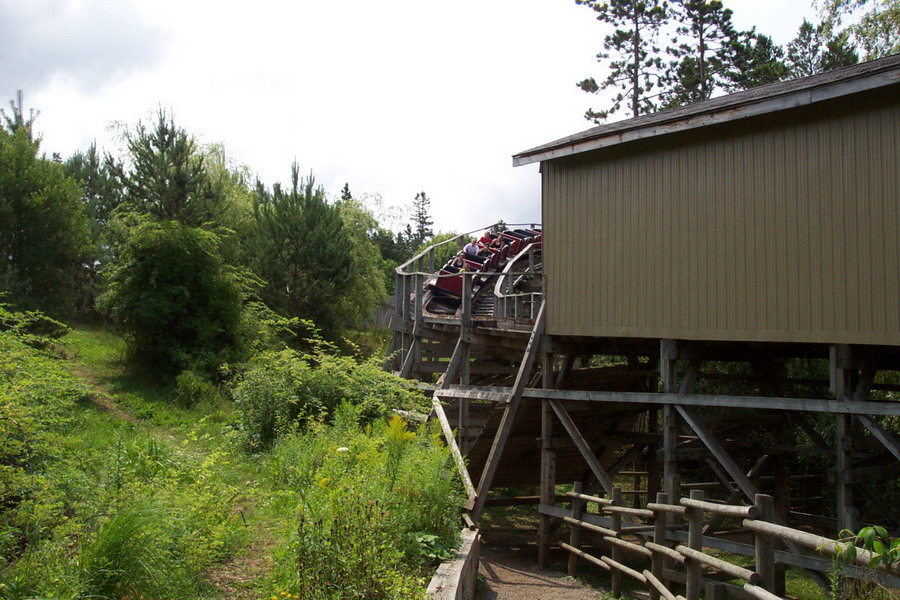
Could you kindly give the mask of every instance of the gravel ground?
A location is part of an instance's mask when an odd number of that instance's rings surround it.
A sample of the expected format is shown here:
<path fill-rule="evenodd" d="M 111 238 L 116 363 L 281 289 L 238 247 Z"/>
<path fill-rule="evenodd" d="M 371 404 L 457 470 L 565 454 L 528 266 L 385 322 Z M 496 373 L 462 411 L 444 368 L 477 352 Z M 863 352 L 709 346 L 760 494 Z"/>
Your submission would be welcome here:
<path fill-rule="evenodd" d="M 531 557 L 527 549 L 511 549 L 486 543 L 482 545 L 479 572 L 483 579 L 479 583 L 476 600 L 600 600 L 610 598 L 601 591 L 587 586 L 575 579 L 568 577 L 565 572 L 543 569 L 537 566 L 536 554 Z"/>
<path fill-rule="evenodd" d="M 479 583 L 475 600 L 611 600 L 611 596 L 598 588 L 567 576 L 565 562 L 567 558 L 564 551 L 557 549 L 550 555 L 552 569 L 541 569 L 537 563 L 537 549 L 535 541 L 537 525 L 536 515 L 533 506 L 519 509 L 490 509 L 483 519 L 481 525 L 482 544 L 480 554 Z M 591 571 L 586 566 L 583 571 Z"/>

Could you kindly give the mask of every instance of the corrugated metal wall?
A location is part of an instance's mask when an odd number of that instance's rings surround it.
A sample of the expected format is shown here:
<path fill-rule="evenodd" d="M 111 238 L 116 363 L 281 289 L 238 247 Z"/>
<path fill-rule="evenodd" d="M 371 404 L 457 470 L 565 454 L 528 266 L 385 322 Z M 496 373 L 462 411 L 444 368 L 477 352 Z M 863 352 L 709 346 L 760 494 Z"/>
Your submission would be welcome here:
<path fill-rule="evenodd" d="M 548 315 L 546 328 L 550 334 L 723 340 L 849 343 L 900 345 L 900 150 L 900 104 L 801 122 L 787 121 L 763 131 L 720 129 L 636 146 L 620 145 L 594 154 L 542 163 Z"/>

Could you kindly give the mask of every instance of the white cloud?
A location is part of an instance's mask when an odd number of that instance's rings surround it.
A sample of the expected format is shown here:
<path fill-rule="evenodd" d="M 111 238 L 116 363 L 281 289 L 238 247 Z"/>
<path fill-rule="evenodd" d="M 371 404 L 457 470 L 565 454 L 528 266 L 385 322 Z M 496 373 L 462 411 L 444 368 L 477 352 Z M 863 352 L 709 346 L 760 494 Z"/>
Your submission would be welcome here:
<path fill-rule="evenodd" d="M 408 204 L 421 189 L 431 197 L 436 229 L 470 230 L 501 218 L 509 222 L 528 222 L 540 219 L 540 182 L 536 166 L 511 168 L 511 154 L 589 127 L 582 115 L 596 100 L 576 88 L 575 81 L 601 73 L 595 57 L 606 33 L 587 8 L 568 0 L 521 0 L 514 4 L 485 0 L 458 0 L 448 3 L 396 0 L 373 2 L 296 1 L 104 0 L 0 0 L 5 18 L 0 30 L 4 43 L 0 65 L 0 91 L 10 98 L 20 88 L 26 91 L 26 103 L 43 111 L 36 126 L 44 135 L 44 150 L 68 155 L 98 138 L 103 146 L 112 144 L 106 128 L 112 120 L 132 124 L 160 107 L 174 110 L 175 122 L 206 142 L 224 142 L 227 154 L 256 171 L 267 184 L 288 179 L 294 158 L 335 196 L 346 181 L 355 194 L 379 193 L 387 204 Z M 786 2 L 734 1 L 735 21 L 745 17 L 773 36 L 764 15 L 779 23 L 791 22 L 787 36 L 774 37 L 782 43 L 791 38 L 804 14 L 812 14 L 804 0 Z"/>
<path fill-rule="evenodd" d="M 4 16 L 0 21 L 0 90 L 10 96 L 18 89 L 29 90 L 38 89 L 58 79 L 86 94 L 95 93 L 108 83 L 136 69 L 152 64 L 157 57 L 162 33 L 143 22 L 130 4 L 97 0 L 66 1 L 62 0 L 31 0 L 27 2 L 12 0 L 0 0 L 0 11 Z"/>

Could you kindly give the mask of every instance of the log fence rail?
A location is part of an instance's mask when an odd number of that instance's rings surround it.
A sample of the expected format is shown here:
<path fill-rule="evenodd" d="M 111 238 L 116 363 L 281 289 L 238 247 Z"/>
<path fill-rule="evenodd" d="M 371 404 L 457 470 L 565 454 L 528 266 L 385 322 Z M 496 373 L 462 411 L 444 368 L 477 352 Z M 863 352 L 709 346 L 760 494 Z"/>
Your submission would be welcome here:
<path fill-rule="evenodd" d="M 569 553 L 568 572 L 574 577 L 580 560 L 609 571 L 612 578 L 612 593 L 618 597 L 622 591 L 622 574 L 646 586 L 650 600 L 698 600 L 704 591 L 706 598 L 734 597 L 740 600 L 771 600 L 784 598 L 783 579 L 779 585 L 778 572 L 791 565 L 824 570 L 837 567 L 847 577 L 874 580 L 893 587 L 900 587 L 900 574 L 881 566 L 875 569 L 868 567 L 871 555 L 858 547 L 850 564 L 839 564 L 835 557 L 842 554 L 848 543 L 777 524 L 772 495 L 756 494 L 755 506 L 731 505 L 705 500 L 703 490 L 691 490 L 690 496 L 671 504 L 666 493 L 657 493 L 657 501 L 642 508 L 625 507 L 620 488 L 613 488 L 609 498 L 582 493 L 582 483 L 577 482 L 565 497 L 570 507 L 541 504 L 541 516 L 559 519 L 569 527 L 569 540 L 558 545 Z M 704 535 L 705 515 L 733 519 L 742 526 L 746 537 L 752 536 L 753 544 L 729 541 Z M 582 532 L 591 534 L 608 546 L 610 555 L 596 556 L 586 549 Z M 776 548 L 791 542 L 829 558 L 798 555 Z M 722 558 L 722 552 L 754 559 L 752 567 L 739 565 Z M 640 557 L 650 568 L 627 566 L 624 555 Z M 685 589 L 683 597 L 672 589 L 676 587 Z"/>

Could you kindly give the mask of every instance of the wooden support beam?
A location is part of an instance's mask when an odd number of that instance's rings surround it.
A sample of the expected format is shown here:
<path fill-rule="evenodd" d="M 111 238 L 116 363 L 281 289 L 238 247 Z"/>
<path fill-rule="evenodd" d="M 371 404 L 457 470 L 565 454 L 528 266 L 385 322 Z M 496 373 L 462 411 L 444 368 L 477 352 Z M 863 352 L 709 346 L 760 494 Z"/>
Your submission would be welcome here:
<path fill-rule="evenodd" d="M 679 405 L 675 405 L 676 410 L 687 423 L 689 427 L 693 430 L 716 459 L 726 470 L 750 502 L 753 502 L 758 491 L 754 485 L 708 428 L 686 407 Z"/>
<path fill-rule="evenodd" d="M 678 418 L 673 404 L 666 404 L 663 411 L 663 491 L 671 498 L 679 498 L 681 492 L 679 484 L 678 467 L 678 462 L 676 453 L 678 441 Z M 661 340 L 660 345 L 660 375 L 663 387 L 663 392 L 667 394 L 674 394 L 678 387 L 676 367 L 677 346 L 675 340 Z"/>
<path fill-rule="evenodd" d="M 708 428 L 685 407 L 676 404 L 676 409 L 713 455 L 726 470 L 744 494 L 751 502 L 755 502 L 756 495 L 760 493 L 751 480 L 740 468 Z M 810 571 L 810 575 L 823 590 L 829 586 L 827 579 L 822 573 L 815 571 Z M 793 553 L 802 554 L 801 549 L 793 543 L 788 541 L 787 546 Z M 775 522 L 783 524 L 782 520 L 776 516 Z"/>
<path fill-rule="evenodd" d="M 403 361 L 399 375 L 402 378 L 409 378 L 413 372 L 416 363 L 420 341 L 418 337 L 414 334 L 411 342 Z"/>
<path fill-rule="evenodd" d="M 769 455 L 763 455 L 757 461 L 747 474 L 748 479 L 752 482 L 758 478 L 763 467 L 769 459 Z M 704 535 L 711 535 L 719 524 L 724 518 L 720 515 L 714 515 L 706 525 L 703 530 Z M 731 487 L 729 481 L 729 487 L 731 491 L 724 504 L 732 505 L 739 501 L 743 493 L 740 489 Z M 714 463 L 709 466 L 713 467 Z"/>
<path fill-rule="evenodd" d="M 894 513 L 892 509 L 886 506 L 878 494 L 874 494 L 859 482 L 853 482 L 853 489 L 864 495 L 869 503 L 876 508 L 887 521 L 892 521 L 900 530 L 900 516 Z M 800 414 L 789 414 L 790 420 L 797 424 L 810 438 L 817 447 L 823 452 L 833 456 L 834 451 L 824 438 L 818 434 L 810 423 Z"/>
<path fill-rule="evenodd" d="M 556 453 L 553 447 L 553 412 L 548 401 L 544 400 L 541 404 L 541 482 L 540 503 L 545 505 L 552 504 L 555 498 L 556 476 Z M 542 514 L 539 517 L 538 546 L 538 564 L 543 567 L 548 564 L 550 545 L 550 534 L 552 527 L 552 520 L 550 516 Z M 552 367 L 553 355 L 549 353 L 544 353 L 542 367 L 545 387 L 552 385 L 553 379 Z"/>
<path fill-rule="evenodd" d="M 465 461 L 460 452 L 448 420 L 444 411 L 439 397 L 436 393 L 432 400 L 433 411 L 438 418 L 445 439 L 449 446 L 459 474 L 465 488 L 468 500 L 466 504 L 473 507 L 476 497 L 476 491 L 473 484 L 467 469 Z"/>
<path fill-rule="evenodd" d="M 458 339 L 444 373 L 438 382 L 438 387 L 442 389 L 448 389 L 459 372 L 461 362 L 463 357 L 465 343 L 461 338 Z"/>
<path fill-rule="evenodd" d="M 853 503 L 850 468 L 853 442 L 852 433 L 853 419 L 849 414 L 835 414 L 835 490 L 837 525 L 839 530 L 849 529 L 857 532 L 856 510 Z M 850 352 L 846 345 L 831 345 L 830 353 L 831 381 L 836 400 L 840 403 L 849 402 L 853 396 L 856 371 L 845 367 L 844 363 Z"/>
<path fill-rule="evenodd" d="M 594 454 L 593 450 L 590 445 L 583 436 L 568 413 L 562 405 L 553 399 L 548 402 L 587 463 L 592 473 L 604 490 L 608 495 L 612 494 L 613 484 L 609 475 L 603 468 Z"/>
<path fill-rule="evenodd" d="M 898 460 L 900 460 L 900 442 L 889 432 L 882 427 L 882 425 L 867 415 L 854 415 L 854 418 L 859 422 Z"/>
<path fill-rule="evenodd" d="M 516 416 L 526 384 L 538 353 L 545 326 L 545 303 L 540 308 L 530 337 L 511 393 L 489 453 L 479 482 L 475 504 L 470 514 L 473 521 L 477 523 L 483 511 L 484 503 L 499 465 L 500 458 L 515 421 Z"/>
<path fill-rule="evenodd" d="M 882 402 L 878 401 L 860 402 L 839 402 L 835 400 L 800 398 L 778 398 L 697 394 L 684 395 L 675 393 L 590 391 L 556 389 L 526 388 L 521 395 L 526 398 L 623 404 L 641 404 L 656 405 L 677 404 L 695 407 L 708 407 L 754 409 L 786 411 L 794 413 L 807 412 L 837 414 L 864 414 L 872 416 L 900 416 L 900 402 Z M 475 399 L 488 399 L 498 394 L 509 395 L 511 387 L 485 387 L 471 386 L 464 390 L 452 390 L 452 398 L 467 397 Z"/>

